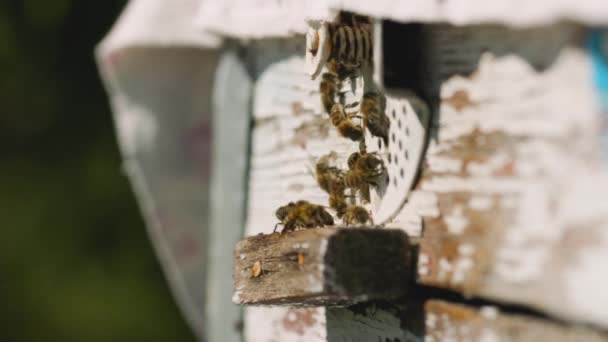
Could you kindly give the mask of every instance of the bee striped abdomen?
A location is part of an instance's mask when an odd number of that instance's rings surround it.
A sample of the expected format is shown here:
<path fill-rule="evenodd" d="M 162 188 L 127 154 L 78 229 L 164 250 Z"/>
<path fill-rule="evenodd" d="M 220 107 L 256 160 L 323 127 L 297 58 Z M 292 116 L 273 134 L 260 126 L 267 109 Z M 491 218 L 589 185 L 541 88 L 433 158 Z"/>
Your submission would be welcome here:
<path fill-rule="evenodd" d="M 374 93 L 365 93 L 360 108 L 368 129 L 373 136 L 381 137 L 386 145 L 388 143 L 388 134 L 390 123 L 384 112 L 381 95 Z"/>
<path fill-rule="evenodd" d="M 330 114 L 330 118 L 332 123 L 338 130 L 341 135 L 350 139 L 354 141 L 360 141 L 363 137 L 363 129 L 361 126 L 357 125 L 351 121 L 345 112 L 344 107 L 340 104 L 334 104 L 331 109 Z"/>
<path fill-rule="evenodd" d="M 353 66 L 357 66 L 372 60 L 372 45 L 371 32 L 367 27 L 361 26 L 352 26 L 336 24 L 329 27 L 332 44 L 332 49 L 329 60 L 333 59 L 338 63 Z"/>
<path fill-rule="evenodd" d="M 332 107 L 335 103 L 335 98 L 338 91 L 339 82 L 337 74 L 331 73 L 324 73 L 321 80 L 320 85 L 321 100 L 324 108 L 327 113 L 330 113 Z"/>

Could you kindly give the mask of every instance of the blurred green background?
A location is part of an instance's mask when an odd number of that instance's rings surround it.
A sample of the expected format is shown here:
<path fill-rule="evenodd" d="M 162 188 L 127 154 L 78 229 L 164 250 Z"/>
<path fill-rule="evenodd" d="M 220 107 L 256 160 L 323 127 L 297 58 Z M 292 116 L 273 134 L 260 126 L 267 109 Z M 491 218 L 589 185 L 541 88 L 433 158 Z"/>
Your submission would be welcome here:
<path fill-rule="evenodd" d="M 152 250 L 141 217 L 126 179 L 120 171 L 120 163 L 109 107 L 93 60 L 93 49 L 109 29 L 127 1 L 110 0 L 96 1 L 56 0 L 1 0 L 0 5 L 0 103 L 0 192 L 1 223 L 0 248 L 0 341 L 188 341 L 193 339 L 173 300 Z"/>

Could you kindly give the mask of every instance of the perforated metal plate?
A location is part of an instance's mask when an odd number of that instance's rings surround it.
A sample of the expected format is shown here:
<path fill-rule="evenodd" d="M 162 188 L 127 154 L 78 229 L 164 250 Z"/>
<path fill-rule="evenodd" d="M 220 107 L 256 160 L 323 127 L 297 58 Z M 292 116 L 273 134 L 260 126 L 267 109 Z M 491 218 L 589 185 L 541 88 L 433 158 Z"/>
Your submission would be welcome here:
<path fill-rule="evenodd" d="M 348 79 L 343 82 L 341 91 L 346 108 L 358 108 L 364 93 L 369 92 L 385 93 L 386 99 L 386 108 L 385 113 L 390 121 L 389 138 L 388 144 L 385 145 L 381 138 L 373 137 L 367 130 L 365 138 L 368 153 L 377 153 L 384 162 L 386 175 L 378 180 L 379 185 L 371 189 L 371 202 L 369 206 L 375 223 L 380 224 L 388 223 L 397 216 L 405 203 L 413 186 L 422 158 L 430 115 L 428 107 L 422 100 L 412 93 L 405 90 L 398 92 L 392 91 L 388 95 L 382 83 L 382 74 L 384 69 L 382 63 L 382 38 L 380 22 L 375 22 L 374 27 L 374 58 L 375 62 L 373 70 L 362 70 L 362 75 L 352 79 Z M 306 56 L 307 68 L 310 75 L 315 77 L 320 71 L 326 56 L 312 56 L 307 48 Z M 311 40 L 315 37 L 314 32 L 320 28 L 318 23 L 309 23 L 311 27 L 307 35 L 307 46 L 311 45 Z M 320 45 L 325 46 L 326 34 L 318 34 L 321 39 Z M 361 124 L 357 119 L 353 119 L 357 123 Z"/>
<path fill-rule="evenodd" d="M 386 176 L 377 188 L 372 188 L 372 213 L 376 223 L 387 223 L 396 216 L 407 200 L 410 191 L 413 186 L 422 157 L 429 119 L 429 110 L 425 103 L 411 93 L 404 93 L 399 95 L 386 96 L 386 114 L 390 121 L 389 140 L 386 146 L 381 138 L 373 137 L 367 131 L 366 140 L 368 152 L 376 152 L 383 159 L 386 171 Z"/>

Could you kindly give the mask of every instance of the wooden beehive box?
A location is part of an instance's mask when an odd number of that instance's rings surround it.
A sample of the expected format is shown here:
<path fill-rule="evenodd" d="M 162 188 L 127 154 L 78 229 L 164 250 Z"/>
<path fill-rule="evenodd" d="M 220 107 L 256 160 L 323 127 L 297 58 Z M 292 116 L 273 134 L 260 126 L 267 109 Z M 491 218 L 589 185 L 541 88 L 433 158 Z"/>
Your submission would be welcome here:
<path fill-rule="evenodd" d="M 604 295 L 598 284 L 604 283 L 602 256 L 607 250 L 605 215 L 597 190 L 605 186 L 598 159 L 598 110 L 594 97 L 593 70 L 584 45 L 588 29 L 578 24 L 562 23 L 526 29 L 514 29 L 497 25 L 455 26 L 384 23 L 377 47 L 383 65 L 375 79 L 383 84 L 389 101 L 402 101 L 388 109 L 392 129 L 408 130 L 417 122 L 423 141 L 390 141 L 395 149 L 387 152 L 385 162 L 389 167 L 408 150 L 426 152 L 419 165 L 414 151 L 414 161 L 389 170 L 390 179 L 413 179 L 391 186 L 404 197 L 388 199 L 396 211 L 383 217 L 381 229 L 400 229 L 415 242 L 403 247 L 417 254 L 418 266 L 412 273 L 418 284 L 455 290 L 467 297 L 478 296 L 501 303 L 515 304 L 565 320 L 606 326 L 607 310 L 595 305 Z M 298 265 L 297 256 L 310 243 L 310 255 L 317 255 L 315 238 L 302 242 L 296 233 L 278 238 L 281 244 L 293 245 L 286 249 L 268 241 L 252 250 L 239 244 L 235 253 L 235 303 L 281 304 L 289 307 L 249 307 L 245 309 L 245 338 L 251 340 L 294 338 L 299 340 L 341 338 L 356 340 L 427 338 L 440 340 L 453 333 L 449 322 L 432 325 L 432 315 L 454 315 L 477 327 L 472 336 L 481 339 L 487 330 L 498 336 L 509 336 L 511 328 L 525 331 L 519 340 L 526 340 L 528 334 L 578 340 L 588 333 L 542 319 L 529 322 L 515 314 L 516 328 L 493 326 L 487 321 L 475 321 L 475 315 L 446 306 L 427 304 L 422 310 L 407 310 L 422 305 L 410 296 L 412 286 L 406 277 L 386 280 L 385 294 L 370 282 L 366 293 L 329 291 L 325 277 L 310 275 Z M 311 81 L 305 74 L 303 36 L 287 39 L 258 41 L 247 45 L 244 60 L 253 76 L 252 103 L 253 122 L 246 235 L 269 234 L 276 223 L 275 208 L 298 198 L 324 204 L 328 196 L 319 189 L 309 170 L 312 162 L 331 149 L 344 160 L 357 146 L 337 135 L 319 104 L 318 82 Z M 372 299 L 389 299 L 390 307 L 359 312 L 342 308 L 315 308 L 297 309 L 289 306 L 351 304 Z M 318 260 L 307 260 L 312 268 L 336 269 L 321 253 Z M 362 273 L 377 266 L 364 249 L 365 261 L 358 264 Z M 256 279 L 250 273 L 256 260 L 269 272 Z M 401 299 L 395 300 L 392 281 L 401 281 Z M 422 321 L 427 320 L 426 333 L 420 325 L 404 323 Z M 424 105 L 412 106 L 412 101 L 422 101 L 430 108 L 427 114 Z M 417 121 L 405 123 L 407 114 L 415 114 Z M 372 200 L 371 212 L 378 215 L 381 211 Z M 408 267 L 409 258 L 401 258 L 402 265 Z M 364 317 L 369 323 L 358 322 L 354 317 Z M 588 332 L 599 340 L 607 336 Z M 433 120 L 426 126 L 430 112 Z M 563 336 L 559 328 L 570 332 Z"/>
<path fill-rule="evenodd" d="M 118 76 L 134 69 L 145 86 L 138 87 L 108 72 L 108 82 L 116 85 L 115 107 L 128 113 L 116 122 L 120 133 L 140 129 L 136 140 L 152 140 L 140 126 L 159 130 L 158 148 L 130 149 L 124 141 L 123 151 L 139 196 L 156 198 L 144 203 L 151 230 L 185 311 L 200 335 L 211 341 L 357 341 L 524 340 L 588 341 L 608 340 L 608 277 L 604 261 L 608 256 L 608 222 L 605 121 L 608 110 L 608 39 L 598 26 L 608 23 L 608 7 L 598 1 L 520 3 L 517 10 L 510 1 L 414 1 L 401 3 L 388 0 L 331 2 L 271 1 L 188 1 L 180 5 L 181 16 L 196 17 L 196 29 L 177 19 L 153 52 L 139 49 L 122 51 L 121 36 L 114 37 L 121 53 L 102 55 Z M 305 34 L 309 20 L 332 20 L 345 9 L 374 19 L 374 68 L 370 74 L 344 82 L 344 101 L 355 102 L 369 86 L 386 94 L 390 130 L 388 146 L 367 134 L 366 145 L 382 157 L 388 176 L 366 205 L 376 220 L 374 227 L 330 227 L 272 235 L 277 207 L 298 199 L 327 204 L 327 195 L 319 189 L 311 170 L 319 156 L 335 150 L 341 167 L 358 145 L 337 135 L 320 103 L 319 80 L 311 80 L 305 60 Z M 212 157 L 202 161 L 176 153 L 179 137 L 211 127 Z M 180 249 L 161 242 L 189 240 L 202 230 L 204 234 L 194 252 L 180 260 Z M 199 225 L 202 191 L 200 184 L 209 184 L 209 220 Z M 211 160 L 211 177 L 201 182 L 200 166 Z M 146 35 L 124 45 L 138 47 L 152 39 Z M 134 61 L 147 54 L 155 56 L 146 67 Z M 159 127 L 143 119 L 151 108 Z M 180 173 L 167 172 L 174 163 L 183 163 Z M 152 185 L 139 183 L 137 172 L 143 173 Z M 173 90 L 154 80 L 160 73 Z M 164 187 L 154 187 L 154 181 L 167 178 Z M 171 234 L 173 225 L 181 227 L 183 234 Z M 169 50 L 164 44 L 173 39 L 178 42 Z"/>

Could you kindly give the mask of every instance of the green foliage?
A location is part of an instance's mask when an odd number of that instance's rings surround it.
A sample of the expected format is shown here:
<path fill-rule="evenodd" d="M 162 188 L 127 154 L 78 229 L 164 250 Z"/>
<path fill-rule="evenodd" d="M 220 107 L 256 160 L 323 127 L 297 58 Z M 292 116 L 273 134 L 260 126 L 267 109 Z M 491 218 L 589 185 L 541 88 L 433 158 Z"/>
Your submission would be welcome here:
<path fill-rule="evenodd" d="M 193 339 L 174 303 L 151 247 L 127 180 L 122 174 L 109 108 L 93 59 L 93 48 L 110 28 L 126 1 L 115 0 L 93 1 L 59 0 L 5 0 L 0 3 L 0 109 L 0 213 L 0 322 L 2 341 L 187 341 Z"/>

